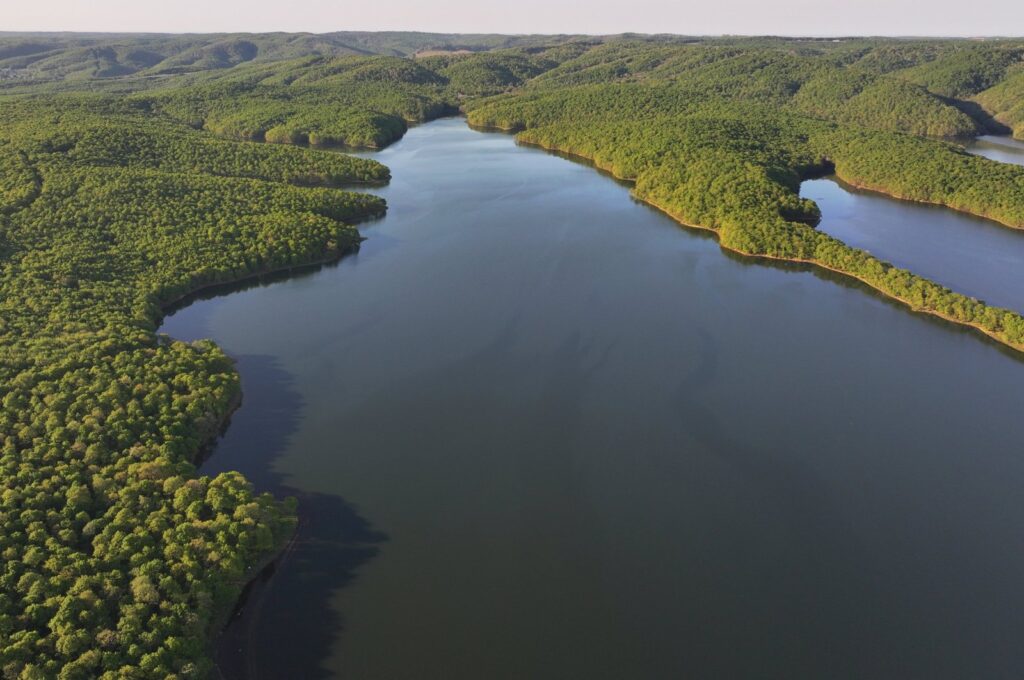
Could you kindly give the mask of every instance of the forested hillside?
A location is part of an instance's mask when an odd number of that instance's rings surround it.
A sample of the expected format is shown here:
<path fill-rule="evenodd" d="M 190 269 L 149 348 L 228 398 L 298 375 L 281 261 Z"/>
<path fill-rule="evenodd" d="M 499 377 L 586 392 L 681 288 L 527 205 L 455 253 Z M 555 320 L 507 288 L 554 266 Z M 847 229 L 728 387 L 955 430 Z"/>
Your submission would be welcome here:
<path fill-rule="evenodd" d="M 981 132 L 989 125 L 984 116 L 971 117 L 969 102 L 954 97 L 973 95 L 1015 69 L 1022 56 L 1019 44 L 964 47 L 951 43 L 870 46 L 856 42 L 825 47 L 739 47 L 606 44 L 548 71 L 515 95 L 474 102 L 468 106 L 470 123 L 518 131 L 521 140 L 589 158 L 601 167 L 635 182 L 634 193 L 685 223 L 717 231 L 723 246 L 743 254 L 813 263 L 855 277 L 918 310 L 974 326 L 1013 346 L 1024 347 L 1024 323 L 1017 313 L 994 309 L 855 250 L 813 228 L 819 217 L 816 206 L 798 197 L 800 179 L 831 169 L 846 181 L 902 198 L 937 203 L 988 217 L 1011 227 L 1024 228 L 1024 169 L 968 155 L 958 146 L 919 135 L 961 136 Z M 942 94 L 926 88 L 932 82 Z"/>
<path fill-rule="evenodd" d="M 1008 346 L 1024 350 L 1024 319 L 891 266 L 818 231 L 819 208 L 798 195 L 801 179 L 833 170 L 848 182 L 908 199 L 938 203 L 1024 229 L 1024 170 L 966 154 L 954 139 L 1009 128 L 1024 138 L 1024 41 L 699 39 L 664 36 L 574 37 L 351 34 L 191 36 L 0 35 L 0 529 L 0 667 L 5 678 L 184 678 L 209 676 L 208 637 L 253 570 L 287 540 L 295 521 L 295 506 L 257 493 L 239 474 L 200 477 L 193 463 L 239 401 L 239 378 L 225 353 L 211 343 L 182 343 L 155 333 L 165 306 L 204 286 L 337 258 L 361 240 L 352 224 L 385 211 L 384 201 L 350 186 L 388 181 L 387 167 L 320 147 L 382 147 L 400 138 L 409 125 L 464 110 L 472 124 L 518 131 L 520 140 L 576 154 L 634 183 L 634 193 L 684 223 L 716 231 L 723 247 L 750 255 L 810 263 L 854 277 L 913 308 L 977 328 Z"/>
<path fill-rule="evenodd" d="M 978 102 L 985 110 L 990 112 L 995 120 L 1009 128 L 1015 138 L 1024 139 L 1024 67 L 1018 66 L 1002 81 L 978 94 L 976 98 Z"/>
<path fill-rule="evenodd" d="M 207 652 L 210 629 L 228 611 L 254 567 L 284 543 L 294 523 L 294 507 L 255 492 L 239 474 L 198 477 L 193 463 L 201 447 L 212 439 L 240 398 L 238 377 L 229 359 L 211 343 L 184 344 L 155 334 L 163 306 L 200 287 L 267 271 L 336 258 L 360 241 L 351 223 L 383 212 L 384 202 L 372 196 L 319 187 L 387 179 L 387 170 L 378 163 L 320 151 L 226 141 L 148 113 L 135 102 L 86 95 L 1 101 L 0 194 L 0 381 L 3 407 L 0 413 L 0 552 L 0 656 L 4 677 L 204 677 L 210 672 Z"/>
<path fill-rule="evenodd" d="M 312 56 L 330 57 L 379 55 L 409 57 L 418 53 L 472 51 L 550 44 L 552 36 L 513 36 L 493 34 L 448 34 L 405 32 L 340 32 L 320 34 L 305 33 L 172 35 L 168 34 L 106 34 L 0 33 L 0 81 L 39 82 L 53 80 L 81 81 L 131 76 L 151 78 L 229 69 L 248 62 L 272 62 Z M 585 40 L 581 37 L 562 36 L 558 41 Z"/>

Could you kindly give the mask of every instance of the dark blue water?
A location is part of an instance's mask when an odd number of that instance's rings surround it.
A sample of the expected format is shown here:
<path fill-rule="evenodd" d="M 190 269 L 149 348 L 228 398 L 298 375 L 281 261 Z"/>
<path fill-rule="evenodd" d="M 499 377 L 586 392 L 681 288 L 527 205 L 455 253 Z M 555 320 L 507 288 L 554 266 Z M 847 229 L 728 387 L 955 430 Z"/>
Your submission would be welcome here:
<path fill-rule="evenodd" d="M 627 189 L 584 167 L 447 119 L 416 128 L 377 157 L 392 168 L 388 218 L 362 228 L 368 239 L 359 253 L 316 273 L 194 304 L 169 318 L 163 330 L 180 338 L 213 337 L 239 361 L 246 401 L 205 470 L 241 469 L 262 488 L 299 496 L 303 522 L 295 548 L 253 594 L 220 645 L 220 661 L 232 677 L 365 679 L 880 678 L 1016 677 L 1024 664 L 1024 419 L 1024 363 L 975 335 L 806 270 L 771 267 L 725 256 L 713 239 L 687 231 L 630 198 Z"/>

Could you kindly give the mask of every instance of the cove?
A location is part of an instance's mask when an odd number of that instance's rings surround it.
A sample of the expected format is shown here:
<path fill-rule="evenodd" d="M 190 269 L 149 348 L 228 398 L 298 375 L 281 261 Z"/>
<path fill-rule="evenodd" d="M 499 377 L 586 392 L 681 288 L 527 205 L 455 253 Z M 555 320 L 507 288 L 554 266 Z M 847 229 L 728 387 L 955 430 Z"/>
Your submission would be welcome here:
<path fill-rule="evenodd" d="M 899 200 L 874 192 L 857 189 L 833 177 L 804 181 L 801 186 L 801 196 L 815 201 L 823 213 L 818 229 L 892 264 L 928 278 L 957 292 L 980 299 L 992 305 L 1024 313 L 1024 231 L 1008 228 L 990 220 L 958 212 L 944 207 Z"/>
<path fill-rule="evenodd" d="M 776 677 L 1011 677 L 1024 663 L 1024 520 L 1021 404 L 1024 361 L 966 329 L 913 313 L 860 287 L 802 267 L 766 265 L 724 254 L 711 236 L 689 231 L 629 197 L 627 188 L 585 166 L 446 119 L 418 127 L 374 157 L 391 167 L 387 218 L 361 227 L 367 239 L 358 253 L 331 267 L 195 303 L 168 317 L 161 331 L 182 339 L 212 337 L 239 362 L 245 401 L 202 472 L 241 469 L 260 489 L 299 497 L 302 520 L 297 539 L 269 576 L 258 583 L 220 642 L 219 659 L 227 677 L 390 679 Z"/>

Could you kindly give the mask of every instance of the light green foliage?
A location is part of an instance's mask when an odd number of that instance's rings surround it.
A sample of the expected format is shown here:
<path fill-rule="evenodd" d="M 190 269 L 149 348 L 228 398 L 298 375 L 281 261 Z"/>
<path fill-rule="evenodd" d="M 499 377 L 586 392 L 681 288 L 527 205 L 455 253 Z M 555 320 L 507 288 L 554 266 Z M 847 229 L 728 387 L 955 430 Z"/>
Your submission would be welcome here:
<path fill-rule="evenodd" d="M 444 95 L 442 78 L 408 60 L 383 58 L 344 58 L 331 60 L 316 58 L 284 63 L 271 70 L 264 66 L 245 70 L 244 75 L 232 72 L 231 77 L 182 88 L 170 88 L 135 97 L 140 103 L 199 128 L 233 139 L 331 146 L 382 147 L 398 139 L 407 130 L 407 123 L 429 119 L 456 110 Z"/>
<path fill-rule="evenodd" d="M 948 137 L 968 137 L 979 133 L 981 129 L 978 123 L 965 113 L 920 86 L 895 77 L 876 77 L 863 72 L 836 69 L 803 85 L 792 102 L 800 112 L 850 125 L 900 131 L 920 135 Z"/>
<path fill-rule="evenodd" d="M 875 105 L 815 110 L 816 115 L 834 120 L 850 115 L 863 119 L 865 127 L 842 126 L 796 113 L 816 99 L 810 97 L 783 107 L 770 105 L 786 91 L 779 74 L 794 72 L 785 59 L 775 62 L 748 55 L 766 65 L 767 84 L 743 84 L 720 75 L 732 56 L 711 60 L 720 93 L 711 96 L 706 79 L 697 76 L 548 89 L 497 98 L 470 106 L 470 123 L 519 130 L 520 140 L 587 157 L 618 176 L 635 180 L 634 193 L 686 223 L 716 230 L 723 246 L 746 254 L 810 262 L 856 277 L 915 308 L 973 325 L 1011 345 L 1024 349 L 1024 319 L 1013 312 L 992 308 L 878 260 L 812 228 L 820 215 L 815 205 L 798 197 L 799 178 L 832 166 L 846 180 L 916 200 L 929 201 L 991 217 L 1012 226 L 1024 227 L 1024 169 L 970 156 L 955 145 L 866 127 L 891 128 L 894 122 L 871 112 L 895 110 Z M 866 75 L 861 78 L 809 79 L 811 85 L 853 103 L 864 96 L 897 102 L 911 112 L 927 94 L 916 86 Z"/>
<path fill-rule="evenodd" d="M 972 101 L 1020 133 L 1024 98 L 1020 42 L 638 38 L 605 39 L 340 33 L 296 36 L 25 36 L 0 38 L 0 219 L 0 670 L 5 678 L 190 678 L 207 676 L 209 629 L 262 559 L 279 547 L 294 527 L 295 507 L 256 493 L 239 474 L 199 477 L 192 461 L 239 398 L 239 381 L 230 360 L 211 342 L 181 343 L 154 333 L 165 305 L 197 289 L 265 271 L 333 259 L 359 243 L 353 222 L 383 213 L 383 200 L 337 189 L 349 183 L 384 181 L 389 171 L 378 163 L 295 144 L 383 146 L 401 137 L 408 125 L 463 108 L 473 124 L 519 130 L 521 140 L 591 158 L 599 166 L 635 182 L 634 193 L 684 222 L 716 231 L 723 246 L 746 254 L 808 262 L 854 276 L 913 307 L 978 327 L 1008 345 L 1024 349 L 1024 318 L 959 295 L 818 232 L 819 208 L 798 195 L 800 180 L 833 167 L 845 180 L 910 199 L 934 202 L 1024 227 L 1024 170 L 967 155 L 956 145 L 914 135 L 971 135 L 988 123 Z M 426 48 L 444 53 L 417 59 L 397 58 Z"/>
<path fill-rule="evenodd" d="M 1004 43 L 1000 42 L 975 44 L 961 42 L 957 43 L 947 43 L 947 49 L 935 59 L 898 73 L 901 77 L 920 84 L 937 95 L 956 98 L 968 98 L 998 83 L 1014 65 L 1020 65 L 1024 56 L 1024 46 L 1017 42 Z"/>
<path fill-rule="evenodd" d="M 987 111 L 991 112 L 995 119 L 1010 128 L 1015 138 L 1024 139 L 1024 67 L 1017 67 L 1008 74 L 1007 78 L 998 84 L 978 94 L 975 99 Z"/>
<path fill-rule="evenodd" d="M 967 153 L 958 145 L 912 136 L 837 128 L 811 138 L 812 142 L 821 152 L 834 160 L 837 174 L 850 183 L 880 190 L 901 198 L 940 204 L 993 219 L 1010 226 L 1024 228 L 1024 167 L 999 163 Z"/>
<path fill-rule="evenodd" d="M 466 54 L 430 57 L 419 60 L 423 64 L 435 69 L 445 78 L 450 90 L 460 97 L 471 95 L 493 94 L 513 89 L 521 86 L 529 80 L 555 66 L 558 62 L 544 56 L 543 52 L 536 54 L 536 50 L 529 51 L 514 51 L 498 53 Z"/>
<path fill-rule="evenodd" d="M 310 150 L 227 142 L 103 97 L 48 97 L 0 101 L 4 202 L 0 280 L 0 596 L 0 665 L 6 677 L 200 677 L 207 672 L 206 642 L 211 624 L 233 601 L 254 566 L 291 533 L 295 509 L 259 494 L 237 473 L 199 478 L 191 461 L 219 427 L 239 395 L 238 375 L 225 355 L 210 343 L 183 344 L 153 334 L 164 304 L 202 286 L 236 279 L 256 272 L 332 258 L 357 244 L 360 236 L 346 223 L 383 212 L 383 201 L 373 196 L 305 186 L 387 178 L 387 170 L 375 162 Z"/>

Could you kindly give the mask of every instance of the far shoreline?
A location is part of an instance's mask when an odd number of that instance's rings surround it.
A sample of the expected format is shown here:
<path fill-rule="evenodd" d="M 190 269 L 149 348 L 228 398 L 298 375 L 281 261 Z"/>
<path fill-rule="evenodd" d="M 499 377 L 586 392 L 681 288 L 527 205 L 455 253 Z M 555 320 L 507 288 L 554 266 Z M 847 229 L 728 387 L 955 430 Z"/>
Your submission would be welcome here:
<path fill-rule="evenodd" d="M 1024 344 L 1015 344 L 978 324 L 956 319 L 936 310 L 915 306 L 909 301 L 885 291 L 877 285 L 857 274 L 832 267 L 816 260 L 783 257 L 742 251 L 722 244 L 718 230 L 712 227 L 687 222 L 668 208 L 648 198 L 637 196 L 631 189 L 631 194 L 638 200 L 666 215 L 682 226 L 712 234 L 723 251 L 756 261 L 784 262 L 814 267 L 859 282 L 883 297 L 896 303 L 914 313 L 938 318 L 976 332 L 1012 351 L 1017 358 L 1024 358 Z M 525 130 L 518 127 L 504 127 L 492 125 L 474 125 L 467 121 L 468 127 L 481 132 L 497 132 L 513 135 L 517 144 L 550 152 L 556 152 L 584 162 L 589 166 L 618 181 L 631 186 L 635 186 L 635 179 L 616 174 L 613 168 L 600 165 L 591 157 L 562 148 L 520 139 L 518 134 Z M 852 187 L 899 200 L 934 205 L 995 222 L 1004 227 L 1021 231 L 1024 227 L 1015 227 L 986 216 L 955 208 L 943 204 L 903 198 L 894 194 L 857 185 L 836 174 L 839 179 Z"/>

